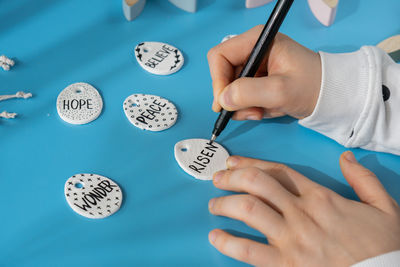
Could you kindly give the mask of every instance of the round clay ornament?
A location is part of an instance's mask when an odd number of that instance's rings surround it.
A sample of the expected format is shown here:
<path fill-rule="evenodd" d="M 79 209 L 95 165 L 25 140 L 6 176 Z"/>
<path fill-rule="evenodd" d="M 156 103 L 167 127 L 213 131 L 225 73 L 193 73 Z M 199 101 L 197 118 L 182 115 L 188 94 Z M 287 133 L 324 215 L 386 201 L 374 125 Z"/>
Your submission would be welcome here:
<path fill-rule="evenodd" d="M 228 35 L 223 38 L 221 42 L 222 43 L 231 39 L 236 36 L 238 35 L 234 34 L 231 34 L 233 35 Z"/>
<path fill-rule="evenodd" d="M 182 53 L 175 47 L 171 45 L 165 43 L 157 42 L 145 42 L 138 44 L 135 48 L 135 55 L 136 59 L 141 67 L 147 71 L 154 74 L 161 75 L 168 75 L 176 72 L 182 67 L 184 63 L 184 59 Z"/>
<path fill-rule="evenodd" d="M 166 99 L 159 96 L 142 94 L 134 94 L 125 99 L 123 106 L 125 114 L 130 122 L 135 126 L 139 128 L 144 130 L 155 131 L 161 131 L 169 128 L 175 124 L 178 116 L 177 110 L 173 103 Z"/>
<path fill-rule="evenodd" d="M 226 149 L 216 142 L 210 143 L 210 140 L 204 139 L 186 139 L 188 140 L 183 140 L 177 143 L 174 148 L 175 157 L 180 167 L 187 173 L 197 179 L 204 180 L 212 180 L 212 177 L 215 172 L 226 169 L 226 161 L 229 156 L 229 154 Z"/>
<path fill-rule="evenodd" d="M 103 102 L 101 96 L 95 88 L 89 84 L 85 83 L 74 83 L 65 88 L 59 95 L 57 99 L 57 111 L 61 119 L 71 124 L 85 124 L 90 122 L 96 119 L 100 114 L 102 110 L 103 106 Z"/>
<path fill-rule="evenodd" d="M 85 217 L 95 219 L 104 218 L 109 216 L 119 210 L 122 202 L 122 193 L 120 187 L 115 182 L 108 178 L 97 174 L 76 174 L 68 179 L 65 184 L 64 191 L 67 202 L 72 209 L 77 213 Z"/>

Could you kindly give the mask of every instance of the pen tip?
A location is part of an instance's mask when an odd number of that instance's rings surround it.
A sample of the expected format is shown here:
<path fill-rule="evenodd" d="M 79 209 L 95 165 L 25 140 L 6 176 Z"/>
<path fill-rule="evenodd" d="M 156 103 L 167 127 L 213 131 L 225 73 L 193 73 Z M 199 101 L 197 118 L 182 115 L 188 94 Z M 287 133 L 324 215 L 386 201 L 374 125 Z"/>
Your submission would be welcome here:
<path fill-rule="evenodd" d="M 210 144 L 211 144 L 215 141 L 217 136 L 214 134 L 212 134 L 212 136 L 210 140 Z"/>

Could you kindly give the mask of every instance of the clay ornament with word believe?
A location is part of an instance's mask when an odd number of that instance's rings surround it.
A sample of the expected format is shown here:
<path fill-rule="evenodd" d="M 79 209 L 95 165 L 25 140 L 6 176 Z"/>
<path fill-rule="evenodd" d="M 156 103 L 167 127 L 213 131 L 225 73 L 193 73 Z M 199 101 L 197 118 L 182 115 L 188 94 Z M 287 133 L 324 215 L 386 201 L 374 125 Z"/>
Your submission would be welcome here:
<path fill-rule="evenodd" d="M 170 101 L 161 97 L 153 95 L 139 94 L 133 94 L 124 100 L 123 106 L 125 114 L 130 122 L 135 126 L 139 128 L 144 130 L 157 131 L 161 131 L 169 128 L 174 125 L 177 119 L 178 115 L 177 109 Z"/>
<path fill-rule="evenodd" d="M 178 49 L 171 45 L 159 42 L 144 42 L 137 45 L 134 50 L 136 59 L 141 67 L 147 71 L 154 74 L 161 75 L 168 75 L 176 72 L 183 66 L 184 60 L 182 53 Z"/>
<path fill-rule="evenodd" d="M 120 187 L 110 179 L 100 175 L 94 174 L 77 174 L 66 180 L 64 191 L 67 202 L 72 209 L 77 213 L 88 218 L 98 219 L 107 217 L 119 210 L 122 202 L 122 193 Z"/>
<path fill-rule="evenodd" d="M 103 106 L 103 102 L 101 96 L 95 88 L 89 84 L 85 83 L 74 83 L 65 88 L 59 95 L 57 99 L 57 111 L 61 119 L 69 123 L 74 124 L 85 124 L 90 122 L 96 119 L 100 114 L 102 110 Z"/>
<path fill-rule="evenodd" d="M 226 149 L 216 142 L 210 143 L 210 140 L 204 139 L 187 139 L 177 143 L 174 148 L 175 157 L 179 165 L 184 171 L 197 179 L 204 180 L 212 180 L 212 177 L 215 172 L 226 169 L 226 161 L 229 156 L 229 154 Z"/>

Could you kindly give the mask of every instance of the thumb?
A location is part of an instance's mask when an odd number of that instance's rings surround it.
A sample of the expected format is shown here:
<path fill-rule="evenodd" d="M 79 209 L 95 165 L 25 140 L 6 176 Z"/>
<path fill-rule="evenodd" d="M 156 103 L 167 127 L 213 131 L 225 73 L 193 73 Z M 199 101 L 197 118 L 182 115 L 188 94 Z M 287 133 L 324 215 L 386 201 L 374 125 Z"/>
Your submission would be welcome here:
<path fill-rule="evenodd" d="M 377 208 L 381 210 L 387 211 L 393 204 L 391 198 L 387 192 L 374 173 L 369 170 L 358 163 L 351 151 L 346 151 L 341 155 L 340 160 L 340 166 L 343 174 L 345 178 L 349 184 L 354 190 L 362 202 L 368 204 Z"/>
<path fill-rule="evenodd" d="M 262 107 L 267 109 L 274 108 L 280 108 L 285 101 L 284 94 L 287 86 L 285 80 L 282 76 L 270 76 L 266 77 L 257 77 L 253 78 L 245 77 L 240 78 L 234 81 L 223 89 L 223 91 L 219 94 L 218 99 L 219 104 L 225 109 L 230 111 L 234 111 L 251 107 Z"/>

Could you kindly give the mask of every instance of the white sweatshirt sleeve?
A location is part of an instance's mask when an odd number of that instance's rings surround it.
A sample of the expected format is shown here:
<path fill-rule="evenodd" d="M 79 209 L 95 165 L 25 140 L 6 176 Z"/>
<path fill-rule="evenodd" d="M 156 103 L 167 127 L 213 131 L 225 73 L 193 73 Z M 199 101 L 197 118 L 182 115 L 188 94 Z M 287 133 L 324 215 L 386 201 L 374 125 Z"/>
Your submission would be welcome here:
<path fill-rule="evenodd" d="M 351 266 L 352 267 L 399 267 L 400 265 L 400 249 L 399 251 L 395 251 L 384 254 L 383 254 L 379 256 L 364 260 Z"/>
<path fill-rule="evenodd" d="M 365 46 L 353 53 L 335 54 L 320 52 L 322 67 L 322 80 L 320 94 L 316 107 L 311 115 L 299 121 L 301 125 L 314 130 L 335 140 L 346 147 L 360 147 L 365 149 L 391 153 L 400 155 L 400 65 L 395 63 L 384 51 L 376 47 Z"/>

